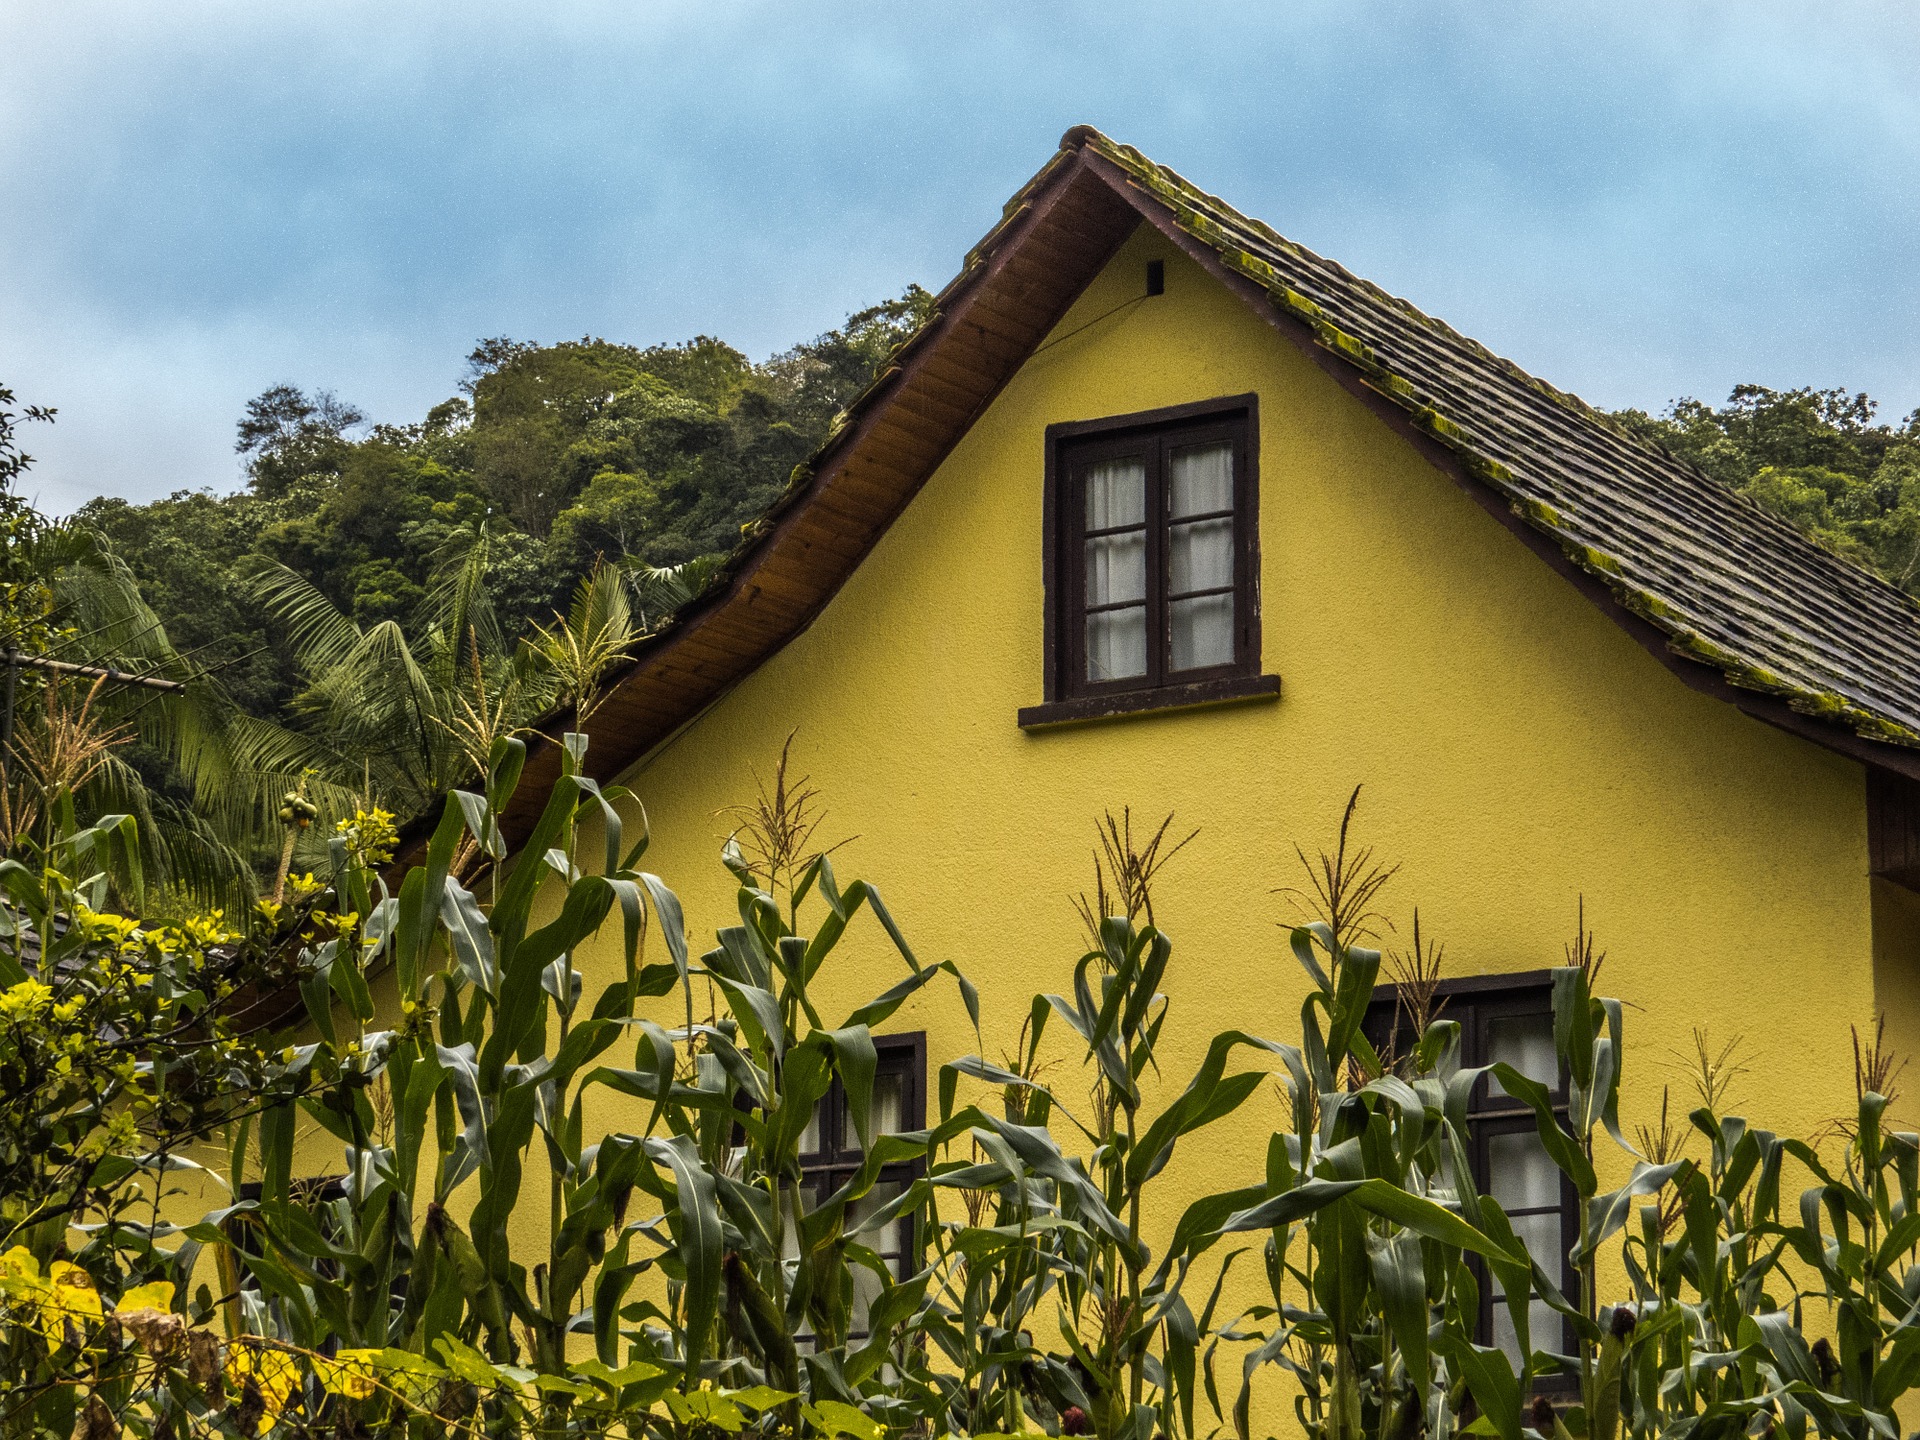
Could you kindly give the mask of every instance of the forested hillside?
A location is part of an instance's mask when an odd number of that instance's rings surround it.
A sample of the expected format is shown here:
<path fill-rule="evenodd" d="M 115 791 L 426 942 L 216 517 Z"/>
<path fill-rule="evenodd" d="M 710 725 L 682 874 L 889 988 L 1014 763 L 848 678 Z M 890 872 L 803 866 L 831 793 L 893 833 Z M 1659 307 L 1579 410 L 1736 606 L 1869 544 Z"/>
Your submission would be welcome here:
<path fill-rule="evenodd" d="M 856 314 L 841 328 L 759 365 L 713 337 L 644 350 L 594 338 L 543 346 L 493 338 L 474 348 L 460 391 L 411 424 L 375 423 L 335 397 L 278 384 L 250 402 L 237 430 L 249 484 L 237 495 L 187 490 L 146 506 L 103 497 L 81 513 L 127 562 L 178 651 L 192 653 L 243 709 L 263 717 L 288 717 L 303 680 L 294 654 L 245 581 L 257 556 L 296 570 L 362 628 L 387 620 L 413 626 L 441 569 L 460 556 L 483 521 L 494 521 L 486 580 L 503 629 L 513 635 L 562 608 L 597 556 L 667 566 L 728 552 L 888 351 L 923 317 L 930 298 L 916 287 L 901 298 Z M 1863 394 L 1740 385 L 1722 407 L 1683 398 L 1658 417 L 1634 409 L 1617 412 L 1620 421 L 1770 508 L 1813 538 L 1910 591 L 1920 590 L 1920 423 L 1877 424 L 1875 403 Z"/>
<path fill-rule="evenodd" d="M 289 718 L 305 676 L 283 630 L 268 618 L 250 581 L 263 557 L 296 571 L 363 630 L 388 620 L 414 630 L 437 578 L 461 559 L 484 524 L 490 530 L 485 582 L 500 629 L 514 636 L 563 609 L 597 556 L 667 566 L 726 553 L 823 437 L 832 418 L 870 379 L 878 362 L 924 317 L 932 298 L 916 286 L 900 298 L 855 314 L 843 327 L 758 365 L 718 338 L 642 349 L 593 338 L 545 346 L 493 338 L 474 348 L 458 391 L 414 423 L 375 422 L 335 396 L 277 384 L 250 401 L 237 429 L 248 485 L 236 495 L 195 489 L 144 506 L 102 497 L 80 514 L 128 564 L 178 652 L 191 654 L 242 708 L 256 716 Z"/>

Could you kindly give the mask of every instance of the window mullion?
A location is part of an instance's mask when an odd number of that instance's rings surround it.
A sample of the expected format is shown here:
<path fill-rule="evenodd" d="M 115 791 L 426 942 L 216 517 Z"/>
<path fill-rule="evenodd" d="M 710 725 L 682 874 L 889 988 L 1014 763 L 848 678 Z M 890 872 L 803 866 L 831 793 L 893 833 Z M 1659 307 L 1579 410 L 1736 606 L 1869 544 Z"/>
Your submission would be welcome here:
<path fill-rule="evenodd" d="M 1258 583 L 1258 547 L 1252 519 L 1252 478 L 1249 474 L 1248 457 L 1249 436 L 1235 438 L 1232 448 L 1234 516 L 1234 617 L 1235 631 L 1234 658 L 1237 665 L 1252 664 L 1254 616 Z"/>
<path fill-rule="evenodd" d="M 1169 580 L 1166 561 L 1169 504 L 1164 481 L 1169 440 L 1162 438 L 1148 449 L 1149 461 L 1147 493 L 1148 545 L 1147 555 L 1150 674 L 1153 685 L 1159 686 L 1167 683 L 1170 637 L 1167 615 L 1167 591 Z"/>
<path fill-rule="evenodd" d="M 1083 462 L 1068 467 L 1064 509 L 1067 522 L 1060 527 L 1064 540 L 1060 557 L 1068 596 L 1066 611 L 1068 634 L 1062 637 L 1060 658 L 1064 694 L 1085 685 L 1087 676 L 1086 605 L 1086 466 Z"/>

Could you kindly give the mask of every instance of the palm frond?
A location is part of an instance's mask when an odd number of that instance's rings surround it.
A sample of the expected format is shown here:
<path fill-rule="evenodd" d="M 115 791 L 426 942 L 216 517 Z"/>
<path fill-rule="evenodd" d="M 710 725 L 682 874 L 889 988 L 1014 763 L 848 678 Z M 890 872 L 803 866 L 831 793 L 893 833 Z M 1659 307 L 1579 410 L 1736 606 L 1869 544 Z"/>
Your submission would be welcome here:
<path fill-rule="evenodd" d="M 466 526 L 443 545 L 420 617 L 426 627 L 445 640 L 443 684 L 454 684 L 470 651 L 476 655 L 495 655 L 506 647 L 486 580 L 498 548 L 496 522 L 490 518 Z"/>
<path fill-rule="evenodd" d="M 200 903 L 220 907 L 234 915 L 243 914 L 257 896 L 257 884 L 250 859 L 222 837 L 216 828 L 194 810 L 150 789 L 136 769 L 117 754 L 109 754 L 82 795 L 87 809 L 94 813 L 130 813 L 136 819 L 145 870 L 152 884 L 178 889 Z"/>
<path fill-rule="evenodd" d="M 639 628 L 644 634 L 658 629 L 675 611 L 705 590 L 719 570 L 723 556 L 708 555 L 667 567 L 654 567 L 634 558 L 621 564 L 639 612 Z"/>
<path fill-rule="evenodd" d="M 344 662 L 363 638 L 360 628 L 313 584 L 283 564 L 260 557 L 243 575 L 243 582 L 255 598 L 286 627 L 288 641 L 308 673 L 320 673 Z"/>
<path fill-rule="evenodd" d="M 598 686 L 608 671 L 631 654 L 633 645 L 641 636 L 635 627 L 627 577 L 620 568 L 599 561 L 580 583 L 566 617 L 551 627 L 537 626 L 529 647 L 552 679 L 559 698 L 572 703 L 579 721 L 583 724 L 603 697 Z"/>

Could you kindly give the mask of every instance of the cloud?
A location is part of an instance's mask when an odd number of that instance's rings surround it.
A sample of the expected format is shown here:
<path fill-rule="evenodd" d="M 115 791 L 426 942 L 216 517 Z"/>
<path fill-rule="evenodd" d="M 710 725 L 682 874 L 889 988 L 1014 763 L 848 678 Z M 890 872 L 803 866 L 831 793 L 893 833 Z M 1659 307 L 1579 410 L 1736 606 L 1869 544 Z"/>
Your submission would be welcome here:
<path fill-rule="evenodd" d="M 1065 4 L 275 4 L 0 3 L 0 132 L 0 367 L 21 396 L 62 407 L 60 425 L 37 438 L 41 494 L 62 510 L 97 491 L 144 497 L 186 484 L 234 485 L 231 425 L 246 397 L 282 379 L 331 388 L 385 420 L 408 420 L 450 391 L 473 339 L 499 333 L 549 340 L 591 333 L 642 343 L 716 333 L 757 354 L 783 347 L 916 280 L 937 287 L 1069 124 L 1086 119 L 1599 404 L 1658 406 L 1681 392 L 1717 396 L 1739 379 L 1865 387 L 1901 411 L 1920 403 L 1920 198 L 1914 30 L 1899 7 L 1742 4 Z"/>

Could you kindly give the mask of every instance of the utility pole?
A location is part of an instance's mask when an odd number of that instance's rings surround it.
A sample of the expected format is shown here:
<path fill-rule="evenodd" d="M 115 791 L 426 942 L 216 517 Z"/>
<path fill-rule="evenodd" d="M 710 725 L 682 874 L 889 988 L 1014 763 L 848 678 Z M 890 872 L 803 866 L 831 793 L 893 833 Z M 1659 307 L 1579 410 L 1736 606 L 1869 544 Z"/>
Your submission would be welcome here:
<path fill-rule="evenodd" d="M 98 666 L 64 661 L 23 652 L 10 645 L 5 650 L 4 714 L 0 714 L 0 785 L 9 779 L 18 673 L 21 668 L 35 669 L 56 674 L 67 674 L 105 680 L 110 684 L 126 685 L 165 692 L 182 692 L 186 684 L 157 677 L 129 673 L 110 666 Z"/>

